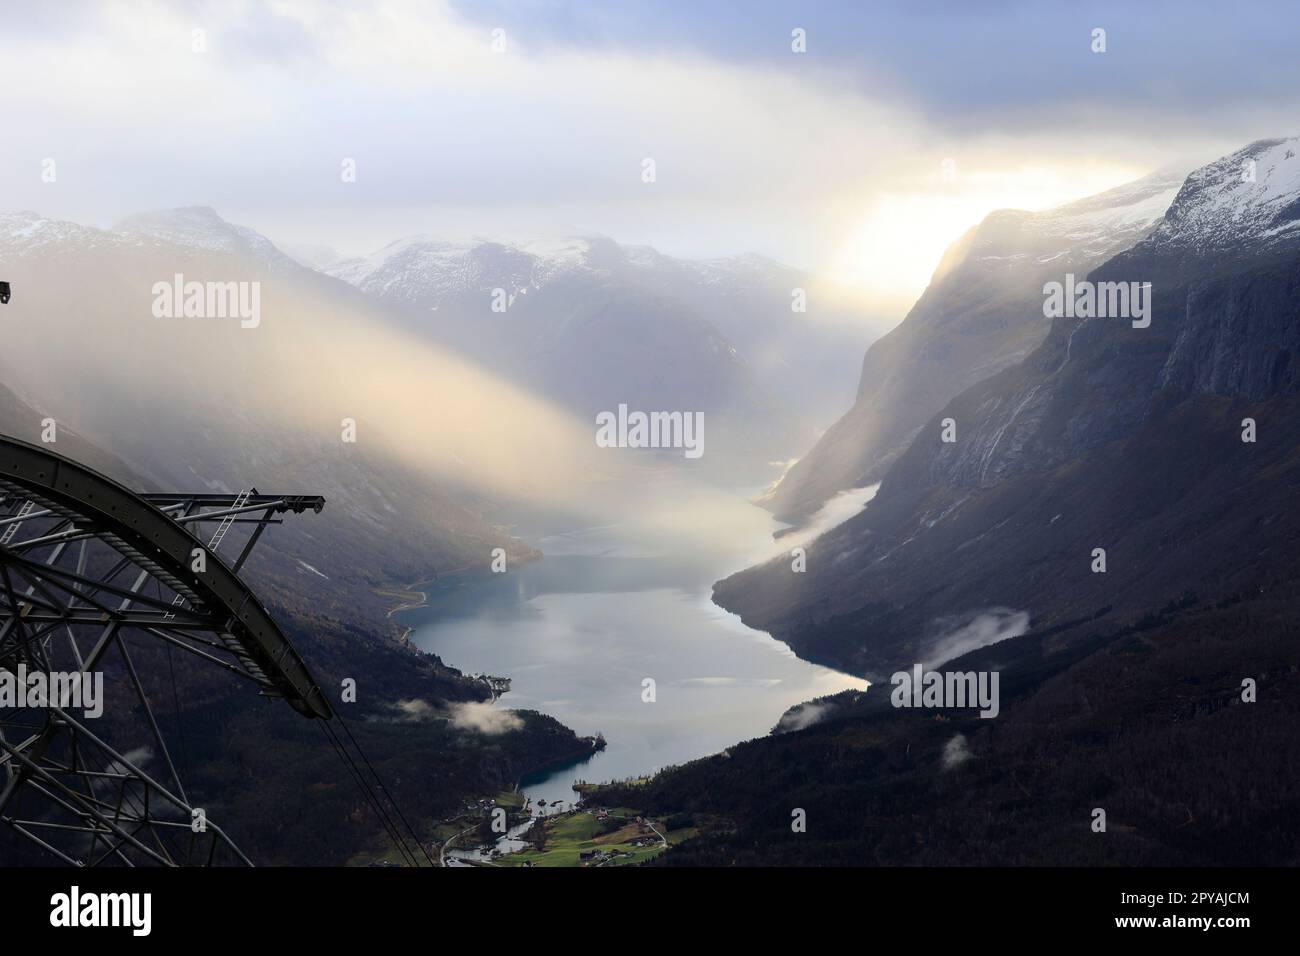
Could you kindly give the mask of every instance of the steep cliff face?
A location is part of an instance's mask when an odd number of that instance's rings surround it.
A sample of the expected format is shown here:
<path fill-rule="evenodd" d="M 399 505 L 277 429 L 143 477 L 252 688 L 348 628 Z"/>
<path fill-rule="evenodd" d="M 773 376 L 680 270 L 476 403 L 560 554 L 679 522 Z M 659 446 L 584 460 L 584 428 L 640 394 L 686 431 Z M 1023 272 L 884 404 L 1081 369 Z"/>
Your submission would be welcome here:
<path fill-rule="evenodd" d="M 872 345 L 865 356 L 856 403 L 789 472 L 764 503 L 780 517 L 804 518 L 837 492 L 879 480 L 932 414 L 967 388 L 1021 361 L 1043 341 L 1049 329 L 1041 314 L 1041 283 L 1069 272 L 1082 276 L 1117 252 L 1131 246 L 1157 223 L 1177 191 L 1186 170 L 1168 169 L 1093 197 L 1041 212 L 1003 210 L 991 214 L 949 249 L 924 294 L 899 326 Z"/>
<path fill-rule="evenodd" d="M 1172 264 L 1179 262 L 1190 269 L 1217 259 L 1238 259 L 1292 246 L 1300 235 L 1300 137 L 1260 140 L 1191 172 L 1169 210 L 1147 240 L 1134 248 L 1133 254 L 1157 256 Z"/>
<path fill-rule="evenodd" d="M 1056 319 L 1042 344 L 1026 360 L 963 392 L 931 418 L 888 472 L 876 497 L 862 514 L 812 544 L 806 574 L 792 574 L 787 560 L 744 572 L 717 584 L 716 598 L 756 626 L 771 630 L 801 652 L 873 675 L 925 657 L 945 623 L 993 606 L 1028 610 L 1037 628 L 1108 615 L 1137 615 L 1189 594 L 1220 597 L 1286 580 L 1300 551 L 1300 523 L 1287 503 L 1300 485 L 1300 405 L 1294 304 L 1300 289 L 1300 237 L 1280 214 L 1297 206 L 1273 187 L 1296 161 L 1286 146 L 1255 144 L 1190 176 L 1164 223 L 1148 238 L 1091 273 L 1090 281 L 1151 284 L 1151 325 L 1136 328 L 1128 318 Z M 1262 149 L 1277 160 L 1268 179 L 1230 204 L 1210 201 L 1223 190 L 1222 180 Z M 1233 224 L 1265 220 L 1268 229 L 1243 228 L 1244 239 L 1228 252 L 1221 243 Z M 1257 442 L 1241 440 L 1246 418 L 1256 422 Z M 957 440 L 944 442 L 942 420 L 952 418 Z M 1106 551 L 1106 572 L 1093 571 L 1097 548 Z M 1201 213 L 1212 206 L 1226 221 Z"/>
<path fill-rule="evenodd" d="M 1284 260 L 1271 269 L 1259 269 L 1247 275 L 1227 276 L 1221 280 L 1191 287 L 1186 300 L 1185 317 L 1158 377 L 1158 387 L 1181 394 L 1197 393 L 1230 395 L 1262 400 L 1274 395 L 1291 395 L 1300 390 L 1296 357 L 1300 352 L 1300 324 L 1295 321 L 1294 311 L 1298 289 L 1296 272 Z"/>
<path fill-rule="evenodd" d="M 1300 162 L 1289 140 L 1259 142 L 1192 173 L 1153 234 L 1098 268 L 1088 277 L 1093 284 L 1116 283 L 1150 288 L 1150 327 L 1137 327 L 1126 317 L 1056 319 L 1043 345 L 1025 363 L 958 396 L 941 417 L 953 417 L 961 434 L 956 442 L 926 441 L 925 432 L 881 490 L 886 495 L 898 484 L 943 484 L 967 488 L 987 486 L 1012 475 L 1049 470 L 1130 433 L 1172 401 L 1204 394 L 1257 402 L 1295 394 L 1300 327 L 1293 318 L 1297 279 L 1295 264 L 1300 244 Z M 1240 176 L 1255 161 L 1257 182 L 1241 182 Z"/>

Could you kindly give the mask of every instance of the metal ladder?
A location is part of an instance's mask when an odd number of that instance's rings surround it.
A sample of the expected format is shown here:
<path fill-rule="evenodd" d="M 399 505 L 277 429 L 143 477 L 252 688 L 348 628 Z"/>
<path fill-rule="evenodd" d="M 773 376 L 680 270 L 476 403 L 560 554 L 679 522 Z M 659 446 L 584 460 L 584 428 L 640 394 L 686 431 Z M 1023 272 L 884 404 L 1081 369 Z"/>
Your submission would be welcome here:
<path fill-rule="evenodd" d="M 15 537 L 16 533 L 22 522 L 20 521 L 15 521 L 5 528 L 3 533 L 0 537 L 0 545 L 7 545 Z M 34 502 L 30 500 L 25 500 L 14 517 L 17 518 L 22 518 L 34 510 L 36 506 Z"/>
<path fill-rule="evenodd" d="M 244 507 L 247 503 L 251 495 L 251 490 L 246 490 L 239 493 L 232 507 L 232 513 L 226 515 L 221 522 L 209 543 L 207 548 L 211 552 L 215 552 L 237 516 L 234 512 Z"/>
<path fill-rule="evenodd" d="M 237 517 L 236 512 L 247 503 L 251 495 L 251 490 L 244 490 L 239 493 L 234 502 L 230 513 L 223 518 L 208 544 L 207 551 L 215 555 L 216 550 Z M 182 595 L 177 594 L 172 603 L 172 607 L 178 607 L 186 601 Z M 172 620 L 175 616 L 174 612 L 169 612 L 165 615 L 164 620 Z"/>

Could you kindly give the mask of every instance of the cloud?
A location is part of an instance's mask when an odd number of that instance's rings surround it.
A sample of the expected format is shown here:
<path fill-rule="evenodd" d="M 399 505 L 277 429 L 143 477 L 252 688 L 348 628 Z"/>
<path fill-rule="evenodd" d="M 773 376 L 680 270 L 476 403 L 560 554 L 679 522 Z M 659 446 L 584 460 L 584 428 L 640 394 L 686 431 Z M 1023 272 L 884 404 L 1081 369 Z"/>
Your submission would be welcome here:
<path fill-rule="evenodd" d="M 432 719 L 440 715 L 438 711 L 426 701 L 419 699 L 403 699 L 390 706 L 399 715 L 398 720 L 406 722 L 412 722 Z"/>
<path fill-rule="evenodd" d="M 54 17 L 38 4 L 11 4 L 4 25 L 23 39 L 4 48 L 0 69 L 7 137 L 0 159 L 0 189 L 10 207 L 102 225 L 143 209 L 208 204 L 284 243 L 326 243 L 345 255 L 365 254 L 411 232 L 484 235 L 600 233 L 686 257 L 753 251 L 832 276 L 870 294 L 868 306 L 898 314 L 921 292 L 945 247 L 994 208 L 1042 208 L 1115 186 L 1185 154 L 1210 159 L 1261 136 L 1290 133 L 1300 65 L 1283 39 L 1297 14 L 1279 5 L 1266 17 L 1228 17 L 1201 5 L 1100 5 L 1084 17 L 1063 7 L 1035 11 L 951 2 L 937 11 L 906 5 L 679 4 L 441 3 L 423 0 L 341 3 L 284 0 L 236 4 L 80 3 Z M 1094 15 L 1110 32 L 1106 55 L 1087 48 Z M 795 24 L 809 31 L 808 53 L 792 54 L 788 35 Z M 657 182 L 641 182 L 641 161 L 656 160 Z M 342 160 L 356 160 L 356 183 L 341 183 Z M 58 183 L 41 181 L 46 158 L 58 161 Z M 491 50 L 495 29 L 506 30 L 506 52 Z M 952 159 L 957 177 L 941 182 L 940 163 Z M 194 29 L 205 30 L 205 51 L 192 50 Z"/>
<path fill-rule="evenodd" d="M 834 710 L 833 705 L 814 702 L 807 702 L 790 708 L 784 713 L 773 731 L 774 735 L 801 730 L 814 725 L 822 720 Z"/>
<path fill-rule="evenodd" d="M 127 763 L 143 769 L 147 763 L 153 759 L 153 750 L 147 746 L 142 746 L 128 751 L 122 755 Z M 130 768 L 125 764 L 116 760 L 109 760 L 109 769 L 114 772 L 123 773 L 129 772 Z"/>
<path fill-rule="evenodd" d="M 944 770 L 951 769 L 968 761 L 974 757 L 969 748 L 967 738 L 962 734 L 957 734 L 945 744 L 942 756 L 942 765 Z"/>
<path fill-rule="evenodd" d="M 517 11 L 505 18 L 507 52 L 491 52 L 492 23 L 438 3 L 325 4 L 288 1 L 276 4 L 208 5 L 190 11 L 152 5 L 145 16 L 117 2 L 78 6 L 66 31 L 12 14 L 32 36 L 0 57 L 9 147 L 0 158 L 0 188 L 12 206 L 101 225 L 146 208 L 210 204 L 285 243 L 325 242 L 350 255 L 368 252 L 403 234 L 432 231 L 498 236 L 522 232 L 595 231 L 685 256 L 753 250 L 861 282 L 895 274 L 901 263 L 875 261 L 907 244 L 919 265 L 889 301 L 914 298 L 945 245 L 991 207 L 1072 199 L 1145 172 L 1138 139 L 1119 149 L 1102 130 L 1089 137 L 1090 155 L 1055 134 L 1012 142 L 974 135 L 964 146 L 930 125 L 903 93 L 845 83 L 845 61 L 809 56 L 800 71 L 782 58 L 730 57 L 724 37 L 744 23 L 715 22 L 712 46 L 682 45 L 661 49 L 601 40 L 554 42 L 555 25 L 597 22 L 602 13 L 543 11 L 530 22 Z M 955 156 L 961 174 L 938 201 L 916 206 L 908 197 L 936 189 L 939 162 Z M 919 216 L 937 224 L 930 235 L 898 237 L 898 228 Z M 41 162 L 57 160 L 58 183 L 41 182 Z M 357 182 L 341 183 L 340 163 L 356 160 Z M 655 159 L 657 181 L 641 182 L 641 162 Z M 913 64 L 909 80 L 922 82 L 934 67 Z M 192 30 L 205 30 L 205 51 L 193 52 Z M 690 15 L 706 25 L 712 16 L 696 5 Z M 610 31 L 633 29 L 614 17 Z"/>
<path fill-rule="evenodd" d="M 1296 24 L 1296 8 L 1286 0 L 1259 0 L 1257 17 L 1224 17 L 1221 5 L 1203 0 L 1160 0 L 1136 5 L 1126 0 L 1093 0 L 1085 5 L 972 4 L 967 0 L 918 4 L 911 0 L 867 4 L 824 2 L 792 5 L 786 0 L 750 0 L 743 5 L 697 4 L 668 8 L 659 0 L 629 0 L 597 10 L 583 0 L 554 0 L 543 5 L 501 0 L 453 0 L 458 14 L 482 27 L 498 26 L 527 38 L 527 48 L 555 56 L 564 51 L 606 49 L 649 57 L 707 56 L 739 68 L 765 68 L 801 82 L 810 78 L 870 97 L 905 103 L 928 122 L 970 133 L 1018 133 L 1049 127 L 1073 134 L 1081 122 L 1141 135 L 1156 127 L 1194 133 L 1208 125 L 1241 129 L 1236 138 L 1252 139 L 1251 125 L 1265 108 L 1284 119 L 1290 111 L 1300 74 L 1292 47 L 1260 28 L 1263 23 Z M 807 54 L 792 55 L 788 39 L 794 26 L 806 32 Z M 1092 52 L 1092 30 L 1107 30 L 1107 53 Z M 1241 50 L 1251 50 L 1250 69 L 1241 69 Z"/>
<path fill-rule="evenodd" d="M 437 719 L 449 719 L 452 727 L 488 735 L 498 735 L 520 729 L 524 726 L 522 719 L 511 711 L 498 709 L 486 702 L 470 702 L 450 703 L 445 712 L 421 699 L 400 699 L 390 706 L 398 722 L 419 722 Z"/>
<path fill-rule="evenodd" d="M 1029 612 L 1000 607 L 994 607 L 975 613 L 966 621 L 958 625 L 955 618 L 944 618 L 936 623 L 942 635 L 932 643 L 929 660 L 924 663 L 926 667 L 932 669 L 976 649 L 1024 634 L 1028 629 L 1030 618 Z"/>
<path fill-rule="evenodd" d="M 143 771 L 154 756 L 151 748 L 146 745 L 126 751 L 122 755 L 125 762 L 114 759 L 106 761 L 105 772 L 117 774 L 132 774 L 138 769 Z M 123 805 L 132 812 L 143 814 L 146 808 L 143 797 L 143 793 L 132 788 L 123 794 Z M 179 810 L 166 800 L 157 800 L 153 805 L 152 812 L 157 817 L 175 817 Z"/>
<path fill-rule="evenodd" d="M 497 735 L 520 729 L 524 726 L 522 719 L 509 710 L 498 710 L 488 703 L 482 702 L 451 703 L 450 708 L 452 725 L 460 729 L 470 730 L 487 735 Z"/>

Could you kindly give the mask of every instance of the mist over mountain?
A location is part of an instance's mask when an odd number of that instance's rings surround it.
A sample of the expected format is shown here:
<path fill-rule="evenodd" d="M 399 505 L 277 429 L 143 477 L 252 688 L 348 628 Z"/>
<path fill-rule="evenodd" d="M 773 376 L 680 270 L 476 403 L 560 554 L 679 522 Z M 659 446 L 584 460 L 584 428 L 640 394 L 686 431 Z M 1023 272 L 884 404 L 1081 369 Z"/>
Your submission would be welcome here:
<path fill-rule="evenodd" d="M 335 284 L 345 301 L 360 296 L 295 264 L 258 236 L 227 226 L 206 209 L 162 221 L 109 233 L 24 213 L 0 216 L 0 263 L 20 294 L 0 314 L 0 433 L 41 445 L 47 419 L 58 429 L 49 449 L 95 468 L 137 491 L 320 493 L 327 501 L 321 514 L 296 515 L 268 531 L 241 574 L 305 658 L 325 693 L 333 698 L 345 677 L 363 688 L 354 711 L 358 738 L 404 802 L 432 814 L 452 812 L 471 796 L 499 792 L 528 772 L 590 751 L 590 744 L 552 718 L 533 712 L 518 713 L 510 734 L 488 734 L 454 721 L 455 707 L 489 698 L 486 686 L 409 645 L 387 613 L 400 602 L 419 599 L 401 587 L 453 569 L 486 567 L 494 547 L 521 561 L 538 553 L 484 517 L 480 508 L 491 492 L 472 493 L 391 452 L 358 408 L 360 440 L 343 444 L 335 412 L 314 419 L 316 365 L 294 367 L 298 335 L 319 335 L 321 348 L 350 347 L 350 336 L 331 337 L 336 322 L 383 327 L 379 319 L 320 293 Z M 131 650 L 141 681 L 155 701 L 177 701 L 157 718 L 184 762 L 188 789 L 217 820 L 234 820 L 240 842 L 267 863 L 342 863 L 375 845 L 379 820 L 357 809 L 358 793 L 319 734 L 286 708 L 267 705 L 253 687 L 187 654 L 170 655 L 142 640 Z M 157 317 L 148 296 L 155 282 L 170 283 L 176 271 L 193 280 L 219 275 L 221 282 L 260 281 L 266 310 L 257 328 L 241 328 L 237 316 Z M 49 863 L 5 829 L 0 840 L 9 863 Z M 107 661 L 107 681 L 125 681 L 115 661 Z M 284 811 L 283 816 L 259 812 L 269 800 Z M 237 525 L 225 543 L 227 551 L 240 545 Z M 139 758 L 156 771 L 156 752 Z M 331 389 L 346 393 L 347 383 L 338 378 Z"/>
<path fill-rule="evenodd" d="M 1041 345 L 1022 361 L 966 390 L 935 412 L 885 474 L 879 491 L 862 513 L 810 544 L 808 573 L 790 575 L 788 562 L 776 562 L 730 577 L 716 586 L 716 599 L 810 656 L 837 661 L 861 673 L 878 674 L 924 656 L 935 618 L 995 606 L 1028 609 L 1035 629 L 1080 620 L 1124 618 L 1194 595 L 1210 600 L 1251 591 L 1286 575 L 1279 561 L 1300 545 L 1300 534 L 1285 502 L 1296 486 L 1296 334 L 1289 310 L 1297 290 L 1297 161 L 1292 141 L 1255 144 L 1192 173 L 1153 233 L 1092 271 L 1089 280 L 1151 284 L 1153 319 L 1147 329 L 1122 318 L 1056 318 Z M 1206 238 L 1227 236 L 1238 222 L 1268 222 L 1264 231 L 1245 231 L 1230 248 Z M 1022 321 L 1048 324 L 1039 306 L 1026 294 Z M 1260 159 L 1257 182 L 1238 186 L 1244 162 Z M 1247 417 L 1263 429 L 1257 442 L 1242 441 Z M 1107 572 L 1092 570 L 1093 548 L 1106 550 Z M 955 421 L 956 441 L 943 441 L 944 419 Z"/>
<path fill-rule="evenodd" d="M 693 263 L 593 239 L 526 251 L 493 244 L 449 248 L 421 241 L 396 243 L 366 272 L 358 262 L 337 269 L 363 288 L 298 264 L 257 231 L 226 222 L 210 207 L 190 207 L 130 216 L 108 231 L 24 212 L 0 214 L 0 260 L 19 294 L 5 310 L 6 344 L 0 363 L 4 383 L 67 430 L 112 453 L 146 487 L 236 492 L 251 485 L 322 494 L 331 504 L 315 521 L 287 526 L 267 551 L 282 550 L 295 583 L 340 614 L 365 619 L 385 606 L 375 591 L 452 569 L 485 568 L 497 547 L 515 561 L 538 552 L 494 523 L 498 515 L 540 514 L 596 523 L 640 513 L 652 523 L 694 524 L 697 506 L 718 517 L 717 504 L 680 501 L 677 514 L 659 514 L 624 479 L 653 475 L 656 462 L 595 447 L 592 413 L 626 403 L 634 408 L 706 410 L 705 458 L 757 485 L 773 456 L 802 444 L 810 396 L 836 377 L 821 369 L 780 370 L 789 336 L 806 340 L 809 354 L 865 333 L 819 319 L 813 336 L 789 305 L 798 274 L 758 257 Z M 257 320 L 234 315 L 185 315 L 186 297 L 171 290 L 192 284 L 256 292 Z M 750 339 L 760 375 L 699 310 Z M 492 314 L 482 289 L 503 282 L 516 298 L 506 315 Z M 36 440 L 40 417 L 14 415 L 12 434 Z M 784 418 L 791 429 L 770 428 L 768 414 L 787 399 L 801 410 Z M 414 312 L 400 298 L 436 304 Z M 446 341 L 433 342 L 429 320 Z"/>
<path fill-rule="evenodd" d="M 313 373 L 310 343 L 296 348 L 295 338 L 308 334 L 320 349 L 330 349 L 330 321 L 376 322 L 344 301 L 323 301 L 318 275 L 299 266 L 254 232 L 229 227 L 209 210 L 183 210 L 179 214 L 133 220 L 119 232 L 105 232 L 22 214 L 0 217 L 0 256 L 23 295 L 6 309 L 6 348 L 0 366 L 4 379 L 64 425 L 117 455 L 154 488 L 235 492 L 252 485 L 324 494 L 332 505 L 308 531 L 296 526 L 280 541 L 331 578 L 359 575 L 363 582 L 408 581 L 442 568 L 486 561 L 493 546 L 526 555 L 528 548 L 492 528 L 473 512 L 474 496 L 456 497 L 447 486 L 395 456 L 379 442 L 358 407 L 360 439 L 353 446 L 342 443 L 340 422 L 348 415 L 318 413 L 329 400 L 317 387 L 303 391 Z M 150 292 L 157 281 L 170 285 L 176 272 L 189 281 L 259 282 L 263 314 L 261 327 L 242 329 L 238 317 L 156 318 Z M 35 439 L 40 422 L 15 423 L 14 435 Z M 387 519 L 400 509 L 408 518 L 392 527 Z M 56 341 L 81 343 L 78 349 L 50 347 Z"/>
<path fill-rule="evenodd" d="M 896 865 L 1293 865 L 1300 850 L 1286 810 L 1295 801 L 1300 744 L 1286 731 L 1299 702 L 1294 656 L 1300 526 L 1292 504 L 1300 484 L 1300 349 L 1293 308 L 1300 289 L 1300 140 L 1256 142 L 1190 173 L 1156 228 L 1088 273 L 1090 282 L 1151 283 L 1150 325 L 1126 317 L 1058 317 L 1029 356 L 945 402 L 885 471 L 881 487 L 862 512 L 809 544 L 805 574 L 784 557 L 718 582 L 714 598 L 809 658 L 837 663 L 878 682 L 869 692 L 821 700 L 816 722 L 661 773 L 634 796 L 655 811 L 711 821 L 710 833 L 662 861 L 668 865 L 875 864 Z M 995 722 L 956 706 L 917 713 L 890 705 L 890 673 L 954 654 L 944 672 L 1000 674 L 1002 708 Z M 792 834 L 786 807 L 800 807 L 810 822 L 807 835 Z M 634 798 L 632 787 L 615 784 L 596 795 L 612 803 Z M 1108 814 L 1104 839 L 1087 822 L 1098 806 Z M 1041 323 L 1042 309 L 1027 292 L 1023 306 Z M 956 422 L 955 440 L 944 441 L 942 420 Z M 1257 702 L 1242 689 L 1267 685 Z"/>
<path fill-rule="evenodd" d="M 843 304 L 830 304 L 809 275 L 753 255 L 698 261 L 674 259 L 645 246 L 623 246 L 602 236 L 513 243 L 473 240 L 457 242 L 414 236 L 392 243 L 371 256 L 337 262 L 325 271 L 404 311 L 409 327 L 589 419 L 624 402 L 632 409 L 702 411 L 710 423 L 706 463 L 719 462 L 733 474 L 760 475 L 767 460 L 788 458 L 813 439 L 815 430 L 853 385 L 845 351 L 860 347 L 870 336 L 870 324 Z M 792 308 L 799 296 L 812 300 L 806 312 Z"/>
<path fill-rule="evenodd" d="M 53 418 L 60 430 L 52 447 L 139 489 L 234 493 L 247 489 L 324 495 L 325 511 L 272 529 L 243 572 L 328 688 L 349 676 L 366 686 L 366 744 L 408 792 L 407 800 L 435 811 L 452 808 L 464 795 L 505 789 L 531 769 L 590 752 L 590 744 L 549 717 L 525 711 L 488 753 L 484 731 L 422 716 L 486 697 L 485 687 L 406 643 L 386 612 L 413 597 L 399 588 L 446 572 L 484 573 L 498 548 L 511 563 L 539 557 L 537 550 L 494 523 L 493 515 L 534 511 L 589 523 L 643 511 L 650 522 L 695 523 L 699 507 L 719 518 L 715 499 L 679 498 L 676 515 L 650 512 L 620 480 L 645 469 L 595 447 L 590 419 L 575 412 L 593 394 L 582 389 L 589 363 L 613 362 L 606 398 L 649 408 L 701 406 L 710 413 L 707 452 L 747 471 L 802 439 L 732 454 L 718 418 L 734 409 L 761 425 L 776 401 L 713 325 L 657 290 L 690 280 L 709 286 L 711 301 L 743 330 L 749 321 L 732 313 L 765 294 L 776 304 L 753 321 L 771 347 L 787 330 L 792 275 L 756 258 L 688 267 L 641 250 L 654 273 L 621 285 L 603 272 L 536 282 L 533 302 L 565 289 L 589 314 L 555 322 L 545 384 L 490 350 L 454 322 L 445 342 L 414 334 L 407 312 L 381 297 L 304 266 L 254 230 L 228 223 L 207 207 L 134 215 L 106 231 L 24 212 L 0 215 L 0 261 L 19 296 L 5 308 L 5 348 L 0 357 L 0 429 L 38 443 L 44 419 Z M 187 705 L 170 719 L 185 724 L 191 755 L 213 812 L 234 809 L 244 819 L 260 788 L 230 782 L 231 759 L 257 762 L 262 786 L 314 788 L 328 768 L 286 715 L 248 709 L 248 688 L 187 662 L 174 671 Z M 365 820 L 349 825 L 347 839 L 325 844 L 304 835 L 326 815 L 345 816 L 346 789 L 331 786 L 327 800 L 298 814 L 297 837 L 256 825 L 245 833 L 266 860 L 335 860 L 368 839 Z M 158 693 L 167 691 L 172 662 L 141 651 L 142 680 Z M 266 760 L 295 751 L 306 756 L 297 770 L 275 776 Z M 221 728 L 238 725 L 256 746 L 223 750 Z M 698 363 L 675 362 L 678 348 L 698 348 Z M 765 293 L 747 278 L 756 270 L 771 276 Z M 453 283 L 444 304 L 472 294 Z"/>
<path fill-rule="evenodd" d="M 253 262 L 270 271 L 294 271 L 299 265 L 264 236 L 249 228 L 228 223 L 210 207 L 186 207 L 178 209 L 140 213 L 121 220 L 113 226 L 112 232 L 128 240 L 161 248 L 176 246 L 231 255 Z"/>
<path fill-rule="evenodd" d="M 1004 210 L 992 213 L 951 245 L 936 269 L 930 284 L 900 325 L 871 345 L 864 358 L 856 400 L 850 410 L 793 466 L 762 503 L 779 516 L 802 521 L 836 492 L 877 482 L 935 412 L 969 386 L 1021 361 L 1042 342 L 1049 329 L 1041 314 L 1042 282 L 1069 273 L 1081 276 L 1139 239 L 1161 219 L 1186 175 L 1186 170 L 1165 169 L 1098 195 L 1039 212 Z"/>
<path fill-rule="evenodd" d="M 1300 855 L 1300 171 L 1296 3 L 1070 3 L 477 0 L 0 3 L 0 776 L 0 873 L 12 871 L 7 939 L 64 927 L 247 943 L 249 919 L 225 914 L 252 895 L 307 914 L 302 940 L 444 932 L 428 901 L 472 926 L 533 912 L 483 885 L 525 868 L 541 902 L 558 869 L 724 867 L 741 893 L 760 868 L 805 867 L 781 911 L 824 910 L 841 866 L 876 912 L 864 934 L 931 950 L 980 938 L 1122 937 L 1126 929 L 1240 930 L 1286 924 Z M 633 908 L 592 893 L 563 924 L 619 926 L 660 909 L 652 893 Z M 680 908 L 684 875 L 663 877 L 664 902 Z M 169 865 L 220 867 L 193 887 Z"/>

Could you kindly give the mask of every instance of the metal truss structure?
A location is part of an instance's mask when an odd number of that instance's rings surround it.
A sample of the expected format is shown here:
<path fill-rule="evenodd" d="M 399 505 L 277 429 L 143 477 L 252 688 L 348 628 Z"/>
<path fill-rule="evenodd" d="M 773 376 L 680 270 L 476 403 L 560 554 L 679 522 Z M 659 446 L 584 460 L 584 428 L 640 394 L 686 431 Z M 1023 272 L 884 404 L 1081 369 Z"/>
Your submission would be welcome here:
<path fill-rule="evenodd" d="M 267 527 L 287 513 L 319 512 L 325 503 L 321 497 L 257 494 L 137 494 L 93 470 L 41 447 L 0 436 L 0 822 L 67 864 L 172 865 L 250 863 L 225 832 L 190 801 L 146 687 L 171 672 L 175 695 L 174 655 L 186 656 L 254 684 L 263 695 L 282 698 L 304 717 L 328 720 L 333 711 L 301 657 L 238 574 Z M 83 693 L 102 679 L 102 716 L 94 715 Z M 45 681 L 45 701 L 33 704 L 31 689 Z"/>

